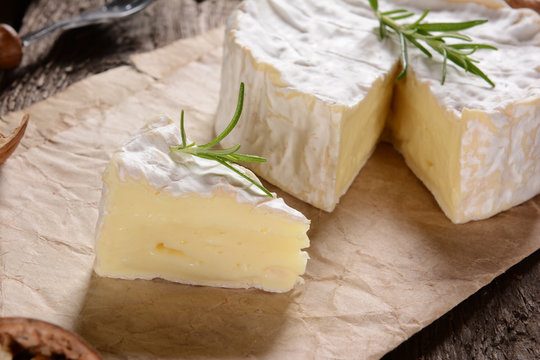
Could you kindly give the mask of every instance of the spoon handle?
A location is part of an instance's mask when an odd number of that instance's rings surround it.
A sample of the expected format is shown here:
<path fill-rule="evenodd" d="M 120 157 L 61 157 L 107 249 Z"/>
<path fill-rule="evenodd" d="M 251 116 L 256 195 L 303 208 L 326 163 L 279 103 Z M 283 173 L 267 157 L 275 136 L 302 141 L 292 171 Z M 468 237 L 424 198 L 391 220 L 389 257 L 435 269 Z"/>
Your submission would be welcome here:
<path fill-rule="evenodd" d="M 9 25 L 5 24 L 0 24 L 0 70 L 10 70 L 16 68 L 20 63 L 22 59 L 23 51 L 22 41 L 15 30 Z"/>
<path fill-rule="evenodd" d="M 24 47 L 35 41 L 44 37 L 49 34 L 59 30 L 65 30 L 78 28 L 94 24 L 103 23 L 108 21 L 114 19 L 114 14 L 108 14 L 106 6 L 96 10 L 87 12 L 73 17 L 60 20 L 36 31 L 23 36 L 21 40 Z"/>
<path fill-rule="evenodd" d="M 22 37 L 22 43 L 24 47 L 37 40 L 57 30 L 66 28 L 71 20 L 72 19 L 65 19 L 60 21 L 53 23 L 45 27 L 34 32 L 28 34 Z"/>

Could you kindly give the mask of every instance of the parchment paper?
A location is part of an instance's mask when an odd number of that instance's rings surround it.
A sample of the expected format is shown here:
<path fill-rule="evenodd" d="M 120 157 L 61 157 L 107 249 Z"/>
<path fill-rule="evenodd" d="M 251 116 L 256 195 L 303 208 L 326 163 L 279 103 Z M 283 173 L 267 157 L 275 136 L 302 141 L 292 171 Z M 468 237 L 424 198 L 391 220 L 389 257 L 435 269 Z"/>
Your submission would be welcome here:
<path fill-rule="evenodd" d="M 181 285 L 160 280 L 132 281 L 99 278 L 92 272 L 94 235 L 102 173 L 113 151 L 152 116 L 163 112 L 177 118 L 181 107 L 185 109 L 187 133 L 197 141 L 209 140 L 212 135 L 211 125 L 218 99 L 221 58 L 222 28 L 198 38 L 183 40 L 157 51 L 133 57 L 134 64 L 88 78 L 43 102 L 2 118 L 3 126 L 15 125 L 23 112 L 31 113 L 31 123 L 19 151 L 0 168 L 0 200 L 1 316 L 30 316 L 56 323 L 80 334 L 108 359 L 235 358 L 245 356 L 256 358 L 315 358 L 370 359 L 380 357 L 540 247 L 540 196 L 486 221 L 454 226 L 443 214 L 428 191 L 407 168 L 401 156 L 388 145 L 381 144 L 332 214 L 318 210 L 270 187 L 312 220 L 310 257 L 304 284 L 285 294 L 273 294 L 255 290 L 237 290 Z"/>

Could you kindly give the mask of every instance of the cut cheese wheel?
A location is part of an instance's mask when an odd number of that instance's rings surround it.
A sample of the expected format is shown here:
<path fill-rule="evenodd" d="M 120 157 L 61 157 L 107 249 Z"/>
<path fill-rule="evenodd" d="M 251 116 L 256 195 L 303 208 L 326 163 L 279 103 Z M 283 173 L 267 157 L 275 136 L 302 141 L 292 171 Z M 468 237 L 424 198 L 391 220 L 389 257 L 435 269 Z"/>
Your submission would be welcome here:
<path fill-rule="evenodd" d="M 240 81 L 246 82 L 245 115 L 239 126 L 223 144 L 243 143 L 243 150 L 269 158 L 268 166 L 252 165 L 252 169 L 259 175 L 300 199 L 326 211 L 332 211 L 373 151 L 385 127 L 389 130 L 388 138 L 403 155 L 408 165 L 430 190 L 450 220 L 457 223 L 486 218 L 531 198 L 540 193 L 540 16 L 530 10 L 514 10 L 497 1 L 478 1 L 470 3 L 429 0 L 395 0 L 379 3 L 382 11 L 405 7 L 420 15 L 426 8 L 432 9 L 427 18 L 430 22 L 449 22 L 488 19 L 488 23 L 464 31 L 475 41 L 496 46 L 498 51 L 479 50 L 472 57 L 480 61 L 479 66 L 497 85 L 493 88 L 481 79 L 449 63 L 446 84 L 441 86 L 442 60 L 436 53 L 431 60 L 413 46 L 409 46 L 409 70 L 404 80 L 395 81 L 399 66 L 399 45 L 392 37 L 381 41 L 378 36 L 378 23 L 367 1 L 338 0 L 331 2 L 319 0 L 247 0 L 231 16 L 226 33 L 220 101 L 216 119 L 216 131 L 221 131 L 226 124 L 225 114 L 233 112 L 235 89 Z"/>

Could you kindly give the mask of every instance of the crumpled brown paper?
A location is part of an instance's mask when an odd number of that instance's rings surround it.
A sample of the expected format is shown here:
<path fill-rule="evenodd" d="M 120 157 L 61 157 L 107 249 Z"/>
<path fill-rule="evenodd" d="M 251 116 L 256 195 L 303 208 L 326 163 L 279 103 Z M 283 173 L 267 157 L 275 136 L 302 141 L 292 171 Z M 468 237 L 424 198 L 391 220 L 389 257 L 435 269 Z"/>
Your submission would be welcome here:
<path fill-rule="evenodd" d="M 113 151 L 152 116 L 165 112 L 177 118 L 181 107 L 186 110 L 186 130 L 197 142 L 211 139 L 211 126 L 218 99 L 223 28 L 198 38 L 182 40 L 163 49 L 133 57 L 134 67 L 122 67 L 87 79 L 41 103 L 3 118 L 4 126 L 17 122 L 23 112 L 31 113 L 32 120 L 22 145 L 0 169 L 0 196 L 1 316 L 29 316 L 50 321 L 78 332 L 108 359 L 236 358 L 242 356 L 257 358 L 378 358 L 459 303 L 501 273 L 540 247 L 540 196 L 488 220 L 455 226 L 446 218 L 424 186 L 409 171 L 400 155 L 387 144 L 381 144 L 332 214 L 318 210 L 272 188 L 312 220 L 310 256 L 304 283 L 287 294 L 190 286 L 162 281 L 131 281 L 101 278 L 92 273 L 94 232 L 101 189 L 101 174 Z"/>

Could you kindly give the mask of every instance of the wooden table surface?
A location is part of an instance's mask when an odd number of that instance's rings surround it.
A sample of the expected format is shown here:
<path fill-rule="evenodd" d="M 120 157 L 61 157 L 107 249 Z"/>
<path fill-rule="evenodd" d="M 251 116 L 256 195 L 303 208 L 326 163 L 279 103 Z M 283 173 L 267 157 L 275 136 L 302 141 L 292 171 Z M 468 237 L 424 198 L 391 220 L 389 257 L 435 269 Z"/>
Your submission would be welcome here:
<path fill-rule="evenodd" d="M 129 54 L 148 51 L 165 45 L 177 39 L 197 35 L 224 23 L 239 0 L 159 0 L 142 13 L 114 24 L 80 29 L 47 38 L 28 47 L 21 67 L 13 72 L 0 74 L 0 116 L 8 112 L 20 109 L 43 99 L 92 74 L 129 63 Z M 540 251 L 537 251 L 413 337 L 385 356 L 385 359 L 540 359 Z M 61 1 L 57 0 L 3 0 L 0 22 L 7 22 L 20 27 L 19 32 L 23 35 L 62 18 L 102 5 L 104 0 Z"/>

